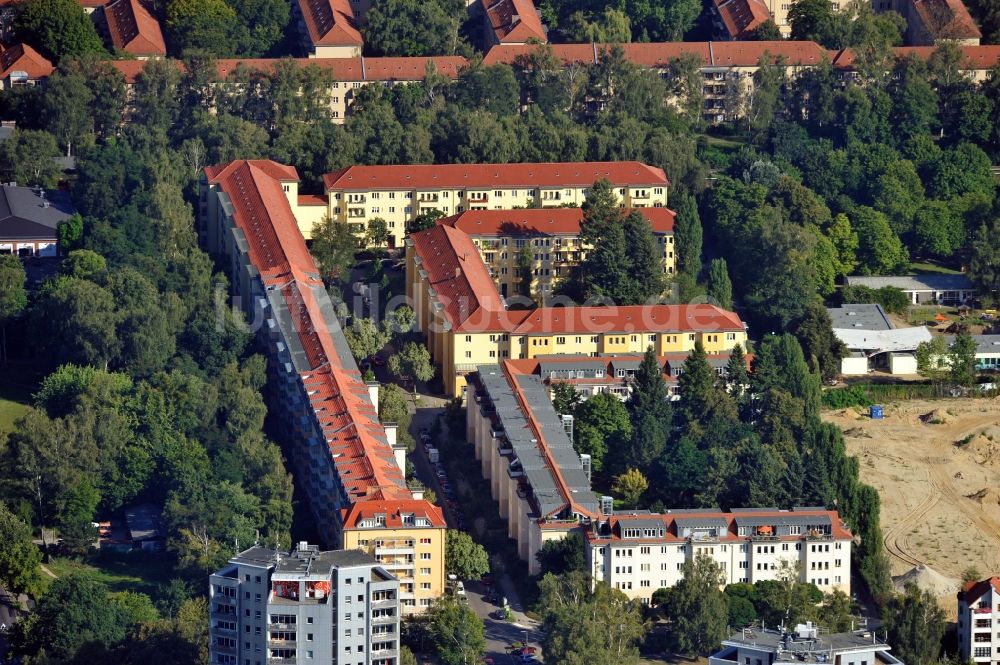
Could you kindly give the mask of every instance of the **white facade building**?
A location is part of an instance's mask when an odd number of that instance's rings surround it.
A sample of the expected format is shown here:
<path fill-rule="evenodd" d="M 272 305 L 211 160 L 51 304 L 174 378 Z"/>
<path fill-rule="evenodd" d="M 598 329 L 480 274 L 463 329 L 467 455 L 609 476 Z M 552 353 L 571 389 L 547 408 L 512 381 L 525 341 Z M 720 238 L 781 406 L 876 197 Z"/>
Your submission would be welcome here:
<path fill-rule="evenodd" d="M 810 622 L 796 626 L 792 632 L 781 632 L 770 630 L 746 629 L 723 641 L 721 650 L 709 657 L 709 665 L 764 665 L 802 663 L 834 665 L 904 665 L 901 661 L 890 653 L 890 646 L 876 637 L 873 633 L 864 631 L 830 634 L 821 634 L 818 628 Z"/>
<path fill-rule="evenodd" d="M 399 658 L 399 582 L 368 555 L 355 550 L 321 552 L 314 546 L 301 542 L 291 554 L 255 546 L 232 558 L 228 566 L 210 576 L 209 602 L 210 610 L 209 662 L 214 665 L 397 665 Z"/>
<path fill-rule="evenodd" d="M 959 651 L 958 656 L 964 662 L 995 665 L 1000 662 L 1000 578 L 994 577 L 988 579 L 967 584 L 958 595 L 957 631 Z"/>
<path fill-rule="evenodd" d="M 823 592 L 838 590 L 850 594 L 852 535 L 836 512 L 818 508 L 796 508 L 790 511 L 773 509 L 738 509 L 728 512 L 709 510 L 679 510 L 658 514 L 638 512 L 612 515 L 599 529 L 585 533 L 587 563 L 594 582 L 606 583 L 633 598 L 648 604 L 657 589 L 674 587 L 681 578 L 683 563 L 700 555 L 711 557 L 723 571 L 726 584 L 774 580 L 797 569 L 800 581 L 814 584 Z"/>

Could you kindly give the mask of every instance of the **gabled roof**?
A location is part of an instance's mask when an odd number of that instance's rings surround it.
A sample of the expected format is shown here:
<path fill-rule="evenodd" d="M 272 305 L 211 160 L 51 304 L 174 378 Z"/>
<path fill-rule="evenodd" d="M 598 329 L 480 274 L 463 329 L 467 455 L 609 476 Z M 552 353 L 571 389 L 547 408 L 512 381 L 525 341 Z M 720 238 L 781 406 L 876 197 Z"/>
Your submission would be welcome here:
<path fill-rule="evenodd" d="M 962 55 L 962 60 L 958 68 L 964 70 L 988 70 L 1000 63 L 1000 45 L 962 45 L 958 47 Z M 912 55 L 926 62 L 936 51 L 939 46 L 915 46 L 913 47 L 896 47 L 892 49 L 893 55 L 898 61 Z M 856 55 L 853 49 L 843 49 L 839 51 L 831 51 L 831 60 L 835 68 L 845 70 L 850 70 L 854 68 Z"/>
<path fill-rule="evenodd" d="M 970 605 L 981 598 L 991 589 L 1000 596 L 1000 577 L 994 576 L 983 580 L 967 582 L 958 593 L 958 598 Z"/>
<path fill-rule="evenodd" d="M 733 39 L 740 39 L 748 37 L 762 24 L 771 19 L 770 13 L 766 5 L 760 0 L 713 0 L 714 7 L 729 37 Z"/>
<path fill-rule="evenodd" d="M 420 189 L 485 189 L 518 187 L 589 186 L 601 179 L 607 179 L 616 185 L 654 185 L 665 186 L 669 184 L 663 169 L 632 161 L 615 162 L 571 162 L 537 163 L 409 165 L 367 166 L 361 165 L 351 166 L 324 175 L 325 190 Z"/>
<path fill-rule="evenodd" d="M 57 192 L 43 196 L 33 188 L 4 185 L 0 187 L 0 240 L 20 240 L 56 239 L 58 224 L 71 216 L 74 212 L 66 197 Z"/>
<path fill-rule="evenodd" d="M 45 58 L 29 45 L 25 44 L 16 44 L 0 52 L 0 79 L 8 78 L 12 73 L 21 71 L 25 72 L 28 78 L 34 80 L 48 77 L 54 70 L 52 63 Z"/>
<path fill-rule="evenodd" d="M 799 41 L 779 40 L 777 41 L 747 41 L 711 42 L 712 66 L 732 66 L 753 67 L 758 65 L 762 57 L 768 56 L 770 64 L 774 64 L 783 59 L 787 66 L 819 65 L 825 57 L 829 58 L 827 51 L 813 41 Z"/>
<path fill-rule="evenodd" d="M 433 527 L 445 527 L 446 525 L 441 508 L 423 500 L 382 501 L 376 500 L 355 504 L 345 512 L 343 523 L 345 529 L 356 528 L 362 520 L 382 515 L 386 517 L 385 528 L 399 528 L 404 526 L 403 516 L 411 514 L 415 517 L 423 517 L 428 519 Z"/>
<path fill-rule="evenodd" d="M 298 0 L 299 7 L 311 41 L 314 46 L 360 46 L 363 42 L 361 34 L 358 30 L 349 0 Z"/>
<path fill-rule="evenodd" d="M 441 219 L 437 223 L 447 225 L 473 236 L 556 235 L 579 235 L 584 212 L 579 208 L 550 208 L 545 209 L 489 210 L 471 210 Z M 650 224 L 654 233 L 673 233 L 676 214 L 667 208 L 648 207 L 632 209 L 643 215 Z M 626 214 L 632 211 L 627 209 Z"/>
<path fill-rule="evenodd" d="M 918 16 L 923 26 L 934 40 L 980 39 L 982 34 L 962 0 L 911 0 L 914 13 Z"/>
<path fill-rule="evenodd" d="M 106 5 L 104 10 L 110 37 L 115 48 L 136 56 L 166 56 L 166 48 L 160 25 L 154 16 L 140 0 L 113 0 Z"/>
<path fill-rule="evenodd" d="M 529 39 L 543 42 L 547 42 L 547 35 L 532 0 L 480 0 L 484 12 L 498 43 L 526 43 Z"/>

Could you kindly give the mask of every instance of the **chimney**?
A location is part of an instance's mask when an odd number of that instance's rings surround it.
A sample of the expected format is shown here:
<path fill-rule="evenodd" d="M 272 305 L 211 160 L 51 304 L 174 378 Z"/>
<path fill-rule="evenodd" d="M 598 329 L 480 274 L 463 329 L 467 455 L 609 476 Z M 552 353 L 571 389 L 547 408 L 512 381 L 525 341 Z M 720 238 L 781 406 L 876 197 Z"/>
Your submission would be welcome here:
<path fill-rule="evenodd" d="M 411 492 L 414 500 L 422 500 L 424 497 L 424 489 L 412 489 Z"/>
<path fill-rule="evenodd" d="M 379 390 L 380 384 L 376 380 L 371 382 L 366 382 L 366 387 L 367 385 L 370 400 L 377 412 L 378 407 L 379 395 Z"/>

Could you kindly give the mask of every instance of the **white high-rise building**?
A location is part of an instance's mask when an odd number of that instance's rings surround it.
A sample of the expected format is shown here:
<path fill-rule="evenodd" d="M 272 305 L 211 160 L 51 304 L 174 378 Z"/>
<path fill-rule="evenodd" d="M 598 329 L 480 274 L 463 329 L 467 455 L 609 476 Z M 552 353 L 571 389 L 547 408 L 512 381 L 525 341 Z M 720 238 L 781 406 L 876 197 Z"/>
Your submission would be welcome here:
<path fill-rule="evenodd" d="M 255 546 L 230 559 L 229 565 L 210 576 L 210 664 L 217 665 L 397 665 L 399 658 L 399 582 L 368 555 L 358 550 L 321 551 L 303 542 L 289 553 Z"/>
<path fill-rule="evenodd" d="M 1000 577 L 992 577 L 981 581 L 966 584 L 958 595 L 957 631 L 959 650 L 959 657 L 963 662 L 987 665 L 995 665 L 1000 662 Z"/>

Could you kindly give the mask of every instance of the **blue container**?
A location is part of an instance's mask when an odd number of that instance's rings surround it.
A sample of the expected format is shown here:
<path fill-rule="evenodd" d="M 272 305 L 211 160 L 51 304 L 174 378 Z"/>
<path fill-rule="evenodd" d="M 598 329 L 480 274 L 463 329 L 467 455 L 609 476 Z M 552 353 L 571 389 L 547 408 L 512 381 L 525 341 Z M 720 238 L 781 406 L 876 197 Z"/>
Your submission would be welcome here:
<path fill-rule="evenodd" d="M 879 405 L 871 405 L 870 408 L 870 419 L 883 419 L 884 414 L 883 411 L 883 407 Z"/>

